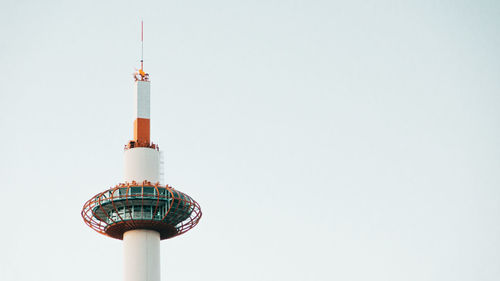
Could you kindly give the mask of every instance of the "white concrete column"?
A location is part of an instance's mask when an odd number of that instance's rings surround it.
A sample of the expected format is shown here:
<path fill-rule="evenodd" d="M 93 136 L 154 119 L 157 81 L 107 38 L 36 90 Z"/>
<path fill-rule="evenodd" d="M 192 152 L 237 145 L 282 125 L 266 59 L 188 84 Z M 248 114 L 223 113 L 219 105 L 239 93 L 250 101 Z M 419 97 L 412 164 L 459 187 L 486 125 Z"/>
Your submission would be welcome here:
<path fill-rule="evenodd" d="M 160 235 L 157 231 L 140 229 L 138 230 L 132 230 L 125 232 L 123 237 L 124 247 L 124 281 L 160 281 Z"/>
<path fill-rule="evenodd" d="M 153 184 L 160 181 L 160 152 L 154 149 L 150 148 L 140 147 L 125 150 L 124 155 L 124 178 L 125 182 L 129 182 L 135 181 L 140 184 L 145 180 L 149 181 Z"/>

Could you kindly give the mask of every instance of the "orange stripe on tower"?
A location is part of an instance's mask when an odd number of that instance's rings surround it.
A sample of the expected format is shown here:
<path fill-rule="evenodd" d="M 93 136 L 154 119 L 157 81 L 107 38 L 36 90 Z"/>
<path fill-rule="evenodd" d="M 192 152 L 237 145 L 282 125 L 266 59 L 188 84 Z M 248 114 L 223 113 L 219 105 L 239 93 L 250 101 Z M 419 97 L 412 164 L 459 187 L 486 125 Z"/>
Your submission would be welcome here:
<path fill-rule="evenodd" d="M 138 118 L 134 120 L 134 139 L 137 143 L 141 144 L 145 144 L 149 145 L 150 141 L 150 119 L 142 118 Z"/>

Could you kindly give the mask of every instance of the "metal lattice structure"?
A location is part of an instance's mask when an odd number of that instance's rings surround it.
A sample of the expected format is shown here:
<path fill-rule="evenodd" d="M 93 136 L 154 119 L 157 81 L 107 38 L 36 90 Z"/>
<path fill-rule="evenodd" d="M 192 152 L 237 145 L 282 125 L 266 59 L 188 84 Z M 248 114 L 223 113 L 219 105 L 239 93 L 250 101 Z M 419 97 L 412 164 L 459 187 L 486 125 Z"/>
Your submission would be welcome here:
<path fill-rule="evenodd" d="M 97 232 L 107 236 L 119 239 L 123 239 L 123 233 L 130 230 L 137 229 L 149 229 L 158 231 L 162 240 L 174 237 L 184 233 L 197 225 L 202 215 L 201 209 L 198 203 L 187 195 L 167 185 L 163 186 L 145 181 L 141 184 L 133 183 L 120 184 L 103 192 L 97 194 L 85 203 L 81 214 L 86 224 Z"/>

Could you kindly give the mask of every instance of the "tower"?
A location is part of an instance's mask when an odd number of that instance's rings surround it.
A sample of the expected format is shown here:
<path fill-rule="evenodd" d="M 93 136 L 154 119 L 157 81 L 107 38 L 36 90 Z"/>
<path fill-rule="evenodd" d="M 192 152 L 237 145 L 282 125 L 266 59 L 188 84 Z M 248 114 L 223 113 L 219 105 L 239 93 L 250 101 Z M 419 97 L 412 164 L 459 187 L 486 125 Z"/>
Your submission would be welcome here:
<path fill-rule="evenodd" d="M 123 240 L 124 248 L 124 273 L 125 281 L 160 281 L 160 240 L 168 239 L 184 233 L 194 227 L 199 221 L 202 214 L 199 204 L 189 196 L 161 182 L 160 175 L 160 152 L 158 146 L 150 141 L 150 82 L 149 75 L 143 71 L 143 61 L 141 57 L 141 68 L 134 74 L 135 82 L 135 114 L 133 138 L 125 145 L 124 158 L 124 182 L 117 185 L 94 196 L 84 204 L 81 214 L 86 224 L 97 232 L 110 237 Z"/>

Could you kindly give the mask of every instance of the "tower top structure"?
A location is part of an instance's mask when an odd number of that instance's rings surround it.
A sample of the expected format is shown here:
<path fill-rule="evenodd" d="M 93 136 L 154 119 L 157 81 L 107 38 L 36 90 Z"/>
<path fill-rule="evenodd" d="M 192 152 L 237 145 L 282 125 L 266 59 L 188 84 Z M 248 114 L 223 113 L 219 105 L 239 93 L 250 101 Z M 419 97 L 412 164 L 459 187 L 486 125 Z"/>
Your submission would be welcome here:
<path fill-rule="evenodd" d="M 141 68 L 134 73 L 134 96 L 135 100 L 134 107 L 135 117 L 133 127 L 133 138 L 125 145 L 124 158 L 124 182 L 121 183 L 94 196 L 83 205 L 82 216 L 86 224 L 99 233 L 118 239 L 124 239 L 126 233 L 133 230 L 152 230 L 159 234 L 160 239 L 167 239 L 181 234 L 196 226 L 201 218 L 201 209 L 197 202 L 187 195 L 161 182 L 162 167 L 160 157 L 159 147 L 150 141 L 150 85 L 149 74 L 144 71 L 143 44 L 144 37 L 143 23 L 141 20 Z"/>

